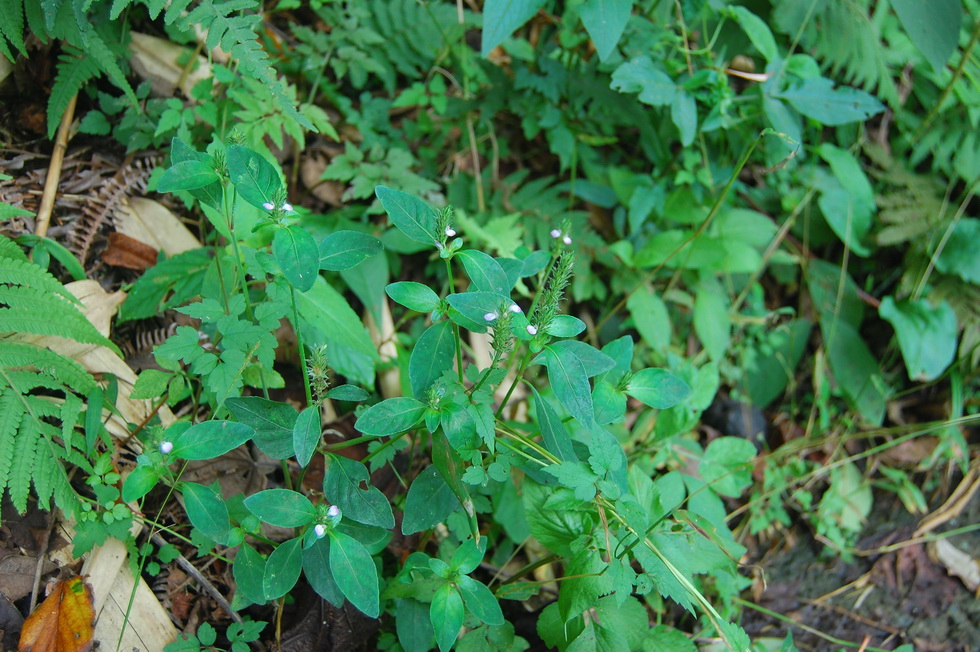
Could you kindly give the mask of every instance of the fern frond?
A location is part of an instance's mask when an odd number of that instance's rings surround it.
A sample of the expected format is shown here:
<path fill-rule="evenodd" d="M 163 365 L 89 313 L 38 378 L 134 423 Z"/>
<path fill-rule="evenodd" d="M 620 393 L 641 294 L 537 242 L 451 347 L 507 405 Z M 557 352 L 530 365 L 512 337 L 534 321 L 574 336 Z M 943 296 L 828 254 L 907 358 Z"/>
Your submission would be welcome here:
<path fill-rule="evenodd" d="M 99 64 L 94 57 L 86 56 L 82 52 L 66 47 L 66 52 L 59 57 L 58 71 L 48 104 L 48 137 L 53 138 L 59 123 L 66 110 L 71 99 L 81 88 L 85 83 L 97 76 L 100 72 Z"/>
<path fill-rule="evenodd" d="M 25 414 L 15 436 L 12 464 L 7 484 L 10 500 L 19 513 L 24 513 L 26 509 L 39 439 L 42 437 L 42 431 L 47 424 L 29 414 Z"/>
<path fill-rule="evenodd" d="M 12 63 L 16 58 L 7 45 L 7 41 L 19 52 L 23 55 L 27 55 L 23 38 L 24 24 L 24 9 L 22 0 L 0 0 L 0 50 Z"/>
<path fill-rule="evenodd" d="M 0 366 L 11 368 L 31 368 L 40 371 L 82 394 L 87 394 L 95 388 L 95 381 L 82 365 L 71 359 L 47 349 L 10 339 L 0 340 Z M 33 383 L 29 388 L 18 383 L 17 388 L 24 393 L 36 388 Z M 49 386 L 48 389 L 58 389 Z M 43 378 L 36 378 L 38 382 Z"/>
<path fill-rule="evenodd" d="M 87 32 L 87 51 L 98 63 L 99 67 L 116 86 L 121 89 L 132 104 L 137 105 L 139 101 L 135 93 L 119 65 L 116 53 L 111 48 L 93 28 Z"/>
<path fill-rule="evenodd" d="M 33 289 L 16 286 L 0 287 L 0 303 L 5 303 L 9 307 L 0 307 L 0 332 L 21 333 L 60 337 L 88 344 L 102 345 L 117 351 L 114 344 L 100 333 L 83 314 L 59 298 L 37 293 Z"/>
<path fill-rule="evenodd" d="M 54 276 L 34 263 L 29 262 L 18 245 L 11 240 L 0 236 L 0 283 L 32 288 L 38 291 L 59 295 L 76 304 L 80 303 Z"/>
<path fill-rule="evenodd" d="M 12 471 L 16 438 L 24 412 L 24 403 L 16 391 L 8 387 L 0 396 L 0 496 L 7 485 Z"/>

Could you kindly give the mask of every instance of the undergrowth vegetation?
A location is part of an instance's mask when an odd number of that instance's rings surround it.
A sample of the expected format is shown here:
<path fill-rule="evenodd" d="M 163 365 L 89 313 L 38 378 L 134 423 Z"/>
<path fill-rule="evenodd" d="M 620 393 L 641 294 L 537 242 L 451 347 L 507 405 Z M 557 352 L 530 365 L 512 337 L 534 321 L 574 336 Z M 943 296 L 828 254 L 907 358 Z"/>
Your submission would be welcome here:
<path fill-rule="evenodd" d="M 0 52 L 15 65 L 42 55 L 55 64 L 44 129 L 49 140 L 76 111 L 76 139 L 130 154 L 149 149 L 164 154 L 149 187 L 174 210 L 196 218 L 201 246 L 166 258 L 126 282 L 114 327 L 165 317 L 174 325 L 126 395 L 152 404 L 151 419 L 129 425 L 125 445 L 105 428 L 121 390 L 116 377 L 94 376 L 73 358 L 84 344 L 122 352 L 90 323 L 62 281 L 97 270 L 50 238 L 8 231 L 0 246 L 0 419 L 0 489 L 22 513 L 30 494 L 76 523 L 76 557 L 111 537 L 127 540 L 134 572 L 159 571 L 144 534 L 161 532 L 188 554 L 229 563 L 234 581 L 231 606 L 270 626 L 240 621 L 222 639 L 233 650 L 277 639 L 296 590 L 305 584 L 337 609 L 348 603 L 371 620 L 361 643 L 388 650 L 654 649 L 794 649 L 792 639 L 751 639 L 739 624 L 754 572 L 748 551 L 802 523 L 831 556 L 852 557 L 873 508 L 891 493 L 915 516 L 928 512 L 949 474 L 965 473 L 976 453 L 966 427 L 975 422 L 980 348 L 980 228 L 974 195 L 980 174 L 980 27 L 977 1 L 844 0 L 488 2 L 277 0 L 8 0 L 0 4 Z M 216 460 L 243 445 L 268 477 L 265 489 L 246 494 L 183 478 L 187 462 Z M 154 47 L 173 72 L 164 91 L 133 52 Z M 217 631 L 210 624 L 172 644 L 171 650 L 215 649 Z M 915 439 L 928 450 L 904 466 L 886 454 Z M 31 220 L 23 206 L 3 204 L 0 218 Z M 182 415 L 171 424 L 158 417 L 163 407 Z"/>

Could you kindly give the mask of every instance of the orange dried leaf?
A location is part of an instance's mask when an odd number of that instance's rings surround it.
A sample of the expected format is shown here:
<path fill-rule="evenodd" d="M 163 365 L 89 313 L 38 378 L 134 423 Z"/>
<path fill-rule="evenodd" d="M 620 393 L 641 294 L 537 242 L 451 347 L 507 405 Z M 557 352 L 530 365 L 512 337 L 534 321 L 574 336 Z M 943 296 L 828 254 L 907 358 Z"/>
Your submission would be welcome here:
<path fill-rule="evenodd" d="M 75 576 L 59 583 L 54 590 L 45 600 L 27 619 L 24 623 L 17 652 L 88 652 L 93 646 L 95 613 L 93 603 L 92 589 L 81 576 Z"/>

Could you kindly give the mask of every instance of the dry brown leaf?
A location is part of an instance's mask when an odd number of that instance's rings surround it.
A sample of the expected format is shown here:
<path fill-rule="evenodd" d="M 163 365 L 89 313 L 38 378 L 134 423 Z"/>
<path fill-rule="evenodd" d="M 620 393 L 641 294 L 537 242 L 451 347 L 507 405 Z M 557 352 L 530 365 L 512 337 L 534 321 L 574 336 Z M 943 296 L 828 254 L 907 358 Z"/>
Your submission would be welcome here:
<path fill-rule="evenodd" d="M 16 601 L 30 594 L 33 588 L 35 572 L 38 562 L 36 557 L 17 554 L 13 554 L 0 559 L 0 592 L 11 601 Z M 42 574 L 55 570 L 55 565 L 46 560 L 42 566 Z"/>
<path fill-rule="evenodd" d="M 960 578 L 969 590 L 977 592 L 980 587 L 980 561 L 959 549 L 946 539 L 940 539 L 931 547 L 938 562 L 945 566 L 949 574 Z"/>
<path fill-rule="evenodd" d="M 103 260 L 107 265 L 140 271 L 146 270 L 157 263 L 158 251 L 154 248 L 121 232 L 113 232 L 109 234 L 108 245 L 103 254 Z"/>
<path fill-rule="evenodd" d="M 82 576 L 74 576 L 57 584 L 55 589 L 24 623 L 17 652 L 84 652 L 92 649 L 94 637 L 94 626 L 95 614 L 91 587 L 87 584 Z"/>

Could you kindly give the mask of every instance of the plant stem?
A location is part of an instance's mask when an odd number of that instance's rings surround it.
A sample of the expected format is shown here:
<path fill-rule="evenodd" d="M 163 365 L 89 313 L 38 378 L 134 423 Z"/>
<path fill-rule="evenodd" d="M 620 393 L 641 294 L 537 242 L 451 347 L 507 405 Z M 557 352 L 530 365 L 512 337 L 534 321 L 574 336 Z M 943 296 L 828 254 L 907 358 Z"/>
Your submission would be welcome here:
<path fill-rule="evenodd" d="M 458 324 L 452 322 L 455 344 L 455 349 L 458 377 L 459 382 L 462 384 L 464 380 L 462 354 L 461 337 Z M 454 278 L 450 261 L 447 257 L 446 263 L 449 285 L 449 292 L 454 294 L 455 290 Z"/>

